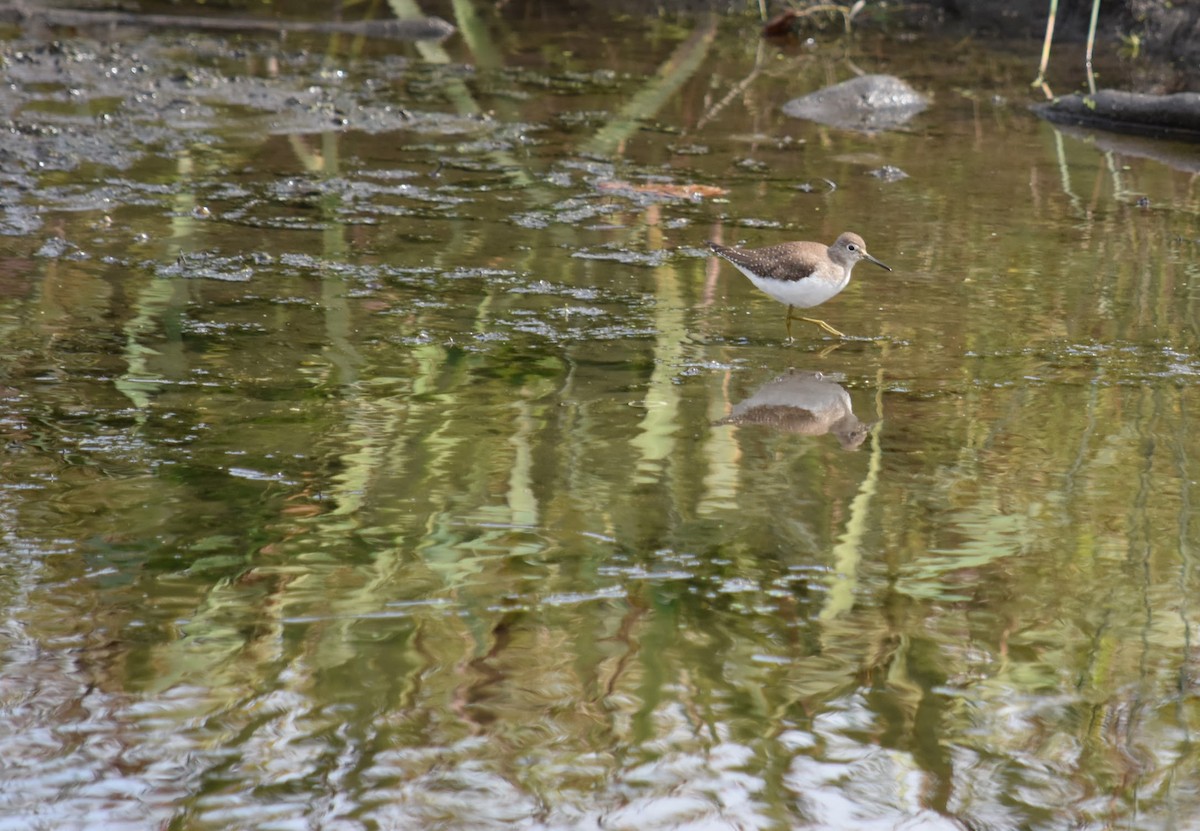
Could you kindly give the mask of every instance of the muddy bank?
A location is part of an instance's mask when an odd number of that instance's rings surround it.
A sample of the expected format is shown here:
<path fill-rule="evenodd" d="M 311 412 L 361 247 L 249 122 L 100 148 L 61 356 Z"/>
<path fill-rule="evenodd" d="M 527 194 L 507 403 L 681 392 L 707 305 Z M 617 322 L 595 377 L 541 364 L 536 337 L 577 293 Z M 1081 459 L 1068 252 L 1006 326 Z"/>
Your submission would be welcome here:
<path fill-rule="evenodd" d="M 1140 66 L 1133 82 L 1138 91 L 1163 93 L 1200 90 L 1200 4 L 1169 4 L 1156 0 L 1104 0 L 1099 11 L 1097 50 L 1112 54 L 1119 49 L 1129 52 L 1135 49 Z M 979 37 L 1040 42 L 1046 31 L 1048 0 L 1015 0 L 999 3 L 994 0 L 901 0 L 886 6 L 869 2 L 855 17 L 853 26 L 938 32 L 947 30 Z M 648 13 L 644 0 L 565 0 L 512 0 L 503 6 L 503 14 L 528 19 L 540 19 L 617 11 L 633 15 Z M 758 4 L 752 0 L 658 0 L 653 6 L 654 12 L 693 13 L 708 11 L 757 19 Z M 1055 29 L 1055 43 L 1078 42 L 1085 40 L 1092 9 L 1092 0 L 1059 0 Z M 814 29 L 841 30 L 845 24 L 840 14 L 832 10 L 826 15 L 807 15 L 801 24 L 802 31 Z M 766 4 L 770 18 L 794 7 L 790 4 L 774 2 Z"/>
<path fill-rule="evenodd" d="M 455 28 L 440 17 L 423 17 L 404 19 L 326 20 L 287 20 L 234 15 L 155 14 L 138 11 L 114 11 L 30 6 L 0 3 L 0 22 L 43 30 L 75 29 L 116 31 L 124 27 L 147 29 L 182 29 L 192 31 L 291 33 L 324 35 L 339 34 L 406 41 L 443 40 L 455 32 Z"/>
<path fill-rule="evenodd" d="M 1121 40 L 1137 39 L 1139 53 L 1147 59 L 1169 63 L 1189 84 L 1200 82 L 1200 3 L 1174 4 L 1153 0 L 1125 0 L 1115 3 L 1105 0 L 1099 8 L 1098 37 L 1102 47 L 1112 49 Z M 1012 0 L 1003 4 L 985 0 L 944 0 L 940 5 L 949 20 L 955 20 L 977 32 L 1005 37 L 1041 38 L 1045 31 L 1049 4 L 1044 0 Z M 1085 38 L 1092 11 L 1092 0 L 1060 0 L 1055 27 L 1055 40 L 1079 40 Z"/>
<path fill-rule="evenodd" d="M 1106 0 L 1100 5 L 1097 49 L 1111 54 L 1121 49 L 1140 60 L 1134 91 L 1164 93 L 1200 90 L 1200 3 L 1172 4 L 1154 0 Z M 868 3 L 854 16 L 853 27 L 941 31 L 945 29 L 1004 40 L 1041 40 L 1046 30 L 1048 7 L 1046 0 L 1013 0 L 1001 4 L 990 0 L 900 0 L 890 4 Z M 418 8 L 430 18 L 395 22 L 383 11 L 372 21 L 347 20 L 311 21 L 316 12 L 298 3 L 277 0 L 255 14 L 215 12 L 197 3 L 203 14 L 192 19 L 227 17 L 247 21 L 246 32 L 288 19 L 288 26 L 331 27 L 374 37 L 397 37 L 403 39 L 444 38 L 454 30 L 436 15 L 455 20 L 455 6 L 448 0 L 425 2 Z M 511 0 L 496 4 L 496 12 L 512 21 L 538 22 L 558 19 L 568 26 L 582 18 L 618 13 L 632 15 L 711 12 L 745 16 L 748 22 L 756 19 L 759 7 L 755 0 L 659 0 L 650 7 L 642 0 Z M 83 19 L 71 23 L 71 17 L 120 17 L 123 26 L 165 10 L 172 16 L 188 14 L 188 5 L 144 3 L 136 12 L 102 12 L 39 8 L 0 2 L 0 23 L 48 22 L 57 30 L 51 16 L 64 17 L 65 26 L 91 26 Z M 1055 27 L 1056 43 L 1084 40 L 1092 11 L 1092 0 L 1060 0 Z M 842 15 L 832 4 L 821 14 L 801 8 L 793 26 L 802 34 L 817 29 L 840 31 L 846 25 Z M 769 18 L 796 9 L 789 4 L 774 2 L 765 5 Z M 377 31 L 383 22 L 394 28 L 383 31 Z"/>

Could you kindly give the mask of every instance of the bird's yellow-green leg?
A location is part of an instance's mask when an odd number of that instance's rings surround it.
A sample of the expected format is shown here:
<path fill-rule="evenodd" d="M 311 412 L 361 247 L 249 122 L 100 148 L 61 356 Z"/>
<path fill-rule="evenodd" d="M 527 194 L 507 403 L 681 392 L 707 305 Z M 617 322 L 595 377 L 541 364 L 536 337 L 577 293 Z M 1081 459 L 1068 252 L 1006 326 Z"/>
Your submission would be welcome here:
<path fill-rule="evenodd" d="M 822 320 L 810 318 L 801 317 L 797 319 L 815 324 L 827 332 L 839 338 L 844 338 L 845 336 L 842 332 L 834 328 Z"/>
<path fill-rule="evenodd" d="M 788 306 L 787 326 L 788 338 L 789 343 L 793 340 L 791 334 L 791 321 L 794 319 L 815 324 L 825 331 L 839 338 L 844 338 L 845 335 L 822 320 L 792 315 L 792 307 Z"/>

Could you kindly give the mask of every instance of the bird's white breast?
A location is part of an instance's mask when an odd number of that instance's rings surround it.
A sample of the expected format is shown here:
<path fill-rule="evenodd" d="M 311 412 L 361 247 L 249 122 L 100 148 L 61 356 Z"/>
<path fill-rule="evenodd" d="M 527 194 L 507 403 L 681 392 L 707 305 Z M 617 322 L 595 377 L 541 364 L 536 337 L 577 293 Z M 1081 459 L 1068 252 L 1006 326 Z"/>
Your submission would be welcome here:
<path fill-rule="evenodd" d="M 734 262 L 735 267 L 749 278 L 756 287 L 777 301 L 794 307 L 807 308 L 821 304 L 838 294 L 849 284 L 850 274 L 848 270 L 843 273 L 840 279 L 828 279 L 824 277 L 809 277 L 794 281 L 782 281 L 768 280 L 757 276 Z"/>

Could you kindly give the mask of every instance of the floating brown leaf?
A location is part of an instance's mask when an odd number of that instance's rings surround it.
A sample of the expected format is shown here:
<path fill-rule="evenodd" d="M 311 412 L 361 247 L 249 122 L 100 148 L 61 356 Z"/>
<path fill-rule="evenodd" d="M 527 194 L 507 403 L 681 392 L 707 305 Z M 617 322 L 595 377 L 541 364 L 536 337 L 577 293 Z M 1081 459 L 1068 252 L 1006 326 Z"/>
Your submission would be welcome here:
<path fill-rule="evenodd" d="M 714 186 L 694 184 L 653 183 L 635 184 L 622 181 L 613 180 L 598 183 L 598 189 L 605 191 L 629 190 L 643 193 L 661 195 L 674 198 L 681 198 L 685 199 L 721 196 L 729 192 L 725 189 Z"/>

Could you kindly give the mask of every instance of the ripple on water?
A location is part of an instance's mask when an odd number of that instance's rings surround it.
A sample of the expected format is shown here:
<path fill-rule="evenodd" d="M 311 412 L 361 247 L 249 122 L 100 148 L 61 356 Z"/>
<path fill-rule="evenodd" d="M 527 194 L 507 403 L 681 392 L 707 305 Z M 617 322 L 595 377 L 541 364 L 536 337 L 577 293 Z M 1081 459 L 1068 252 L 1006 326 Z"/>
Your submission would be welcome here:
<path fill-rule="evenodd" d="M 647 251 L 637 251 L 621 248 L 612 249 L 586 250 L 578 250 L 572 253 L 572 257 L 582 259 L 618 262 L 623 264 L 650 267 L 659 267 L 669 259 L 671 253 L 662 249 Z"/>
<path fill-rule="evenodd" d="M 209 252 L 195 252 L 178 258 L 170 264 L 156 264 L 156 275 L 163 278 L 208 279 L 226 282 L 249 282 L 259 269 L 270 266 L 275 260 L 265 253 L 227 256 Z"/>
<path fill-rule="evenodd" d="M 615 203 L 601 201 L 590 197 L 572 197 L 544 210 L 535 210 L 512 215 L 511 220 L 519 226 L 530 229 L 544 229 L 553 224 L 578 225 L 587 220 L 597 217 L 620 212 L 623 208 Z"/>
<path fill-rule="evenodd" d="M 623 586 L 613 586 L 589 592 L 572 592 L 548 595 L 539 600 L 540 605 L 553 606 L 566 606 L 577 605 L 599 600 L 623 599 L 628 595 Z"/>
<path fill-rule="evenodd" d="M 601 297 L 601 293 L 595 288 L 583 286 L 572 286 L 564 284 L 557 284 L 544 280 L 537 280 L 529 283 L 514 285 L 508 290 L 512 293 L 519 294 L 536 294 L 568 296 L 578 300 L 594 300 Z"/>

